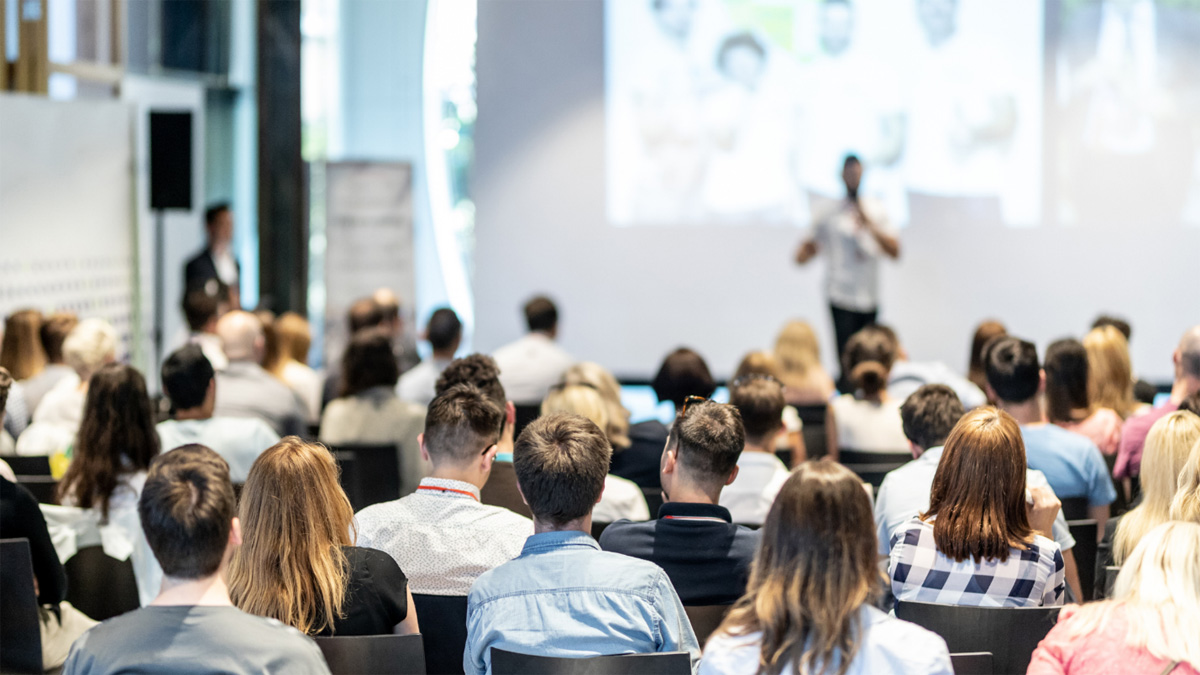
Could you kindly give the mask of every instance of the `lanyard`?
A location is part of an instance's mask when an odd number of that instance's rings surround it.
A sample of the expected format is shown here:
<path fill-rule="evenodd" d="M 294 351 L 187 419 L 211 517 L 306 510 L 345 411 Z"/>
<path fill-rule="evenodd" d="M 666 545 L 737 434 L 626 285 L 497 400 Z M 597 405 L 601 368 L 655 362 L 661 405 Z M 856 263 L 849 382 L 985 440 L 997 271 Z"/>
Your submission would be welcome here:
<path fill-rule="evenodd" d="M 436 486 L 431 486 L 421 485 L 416 489 L 421 490 L 432 491 L 444 493 L 454 493 L 467 496 L 476 501 L 480 500 L 472 493 L 468 491 L 459 489 Z"/>

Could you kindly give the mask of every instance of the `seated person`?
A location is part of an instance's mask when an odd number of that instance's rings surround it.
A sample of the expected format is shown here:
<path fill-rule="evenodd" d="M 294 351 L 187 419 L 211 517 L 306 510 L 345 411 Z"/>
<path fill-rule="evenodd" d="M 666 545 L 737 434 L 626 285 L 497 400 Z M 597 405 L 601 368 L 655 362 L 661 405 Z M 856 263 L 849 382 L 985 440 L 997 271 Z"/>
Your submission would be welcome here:
<path fill-rule="evenodd" d="M 600 499 L 612 450 L 602 430 L 586 418 L 561 412 L 537 418 L 522 433 L 514 448 L 514 463 L 520 489 L 534 516 L 535 534 L 528 539 L 519 557 L 479 576 L 469 593 L 464 671 L 471 675 L 491 672 L 491 648 L 544 656 L 583 657 L 611 654 L 688 651 L 695 665 L 701 652 L 691 625 L 667 575 L 653 563 L 600 550 L 599 544 L 590 537 L 592 509 Z"/>
<path fill-rule="evenodd" d="M 480 488 L 487 482 L 496 453 L 505 413 L 474 385 L 462 384 L 449 387 L 430 404 L 420 442 L 422 456 L 432 463 L 432 474 L 422 480 L 415 493 L 394 501 L 369 506 L 357 514 L 358 545 L 387 552 L 405 570 L 413 593 L 464 597 L 478 575 L 516 557 L 533 531 L 533 522 L 502 507 L 480 504 Z"/>
<path fill-rule="evenodd" d="M 788 390 L 782 379 L 782 371 L 773 355 L 765 351 L 752 351 L 744 355 L 737 366 L 730 382 L 747 381 L 753 377 L 765 377 L 779 382 L 782 387 L 785 400 L 782 416 L 783 433 L 777 437 L 774 450 L 777 456 L 781 451 L 790 456 L 785 463 L 788 467 L 797 466 L 807 459 L 807 449 L 803 434 L 803 421 L 796 407 L 787 402 Z"/>
<path fill-rule="evenodd" d="M 164 572 L 162 590 L 149 606 L 111 619 L 89 630 L 74 644 L 63 671 L 68 675 L 140 672 L 191 672 L 202 665 L 205 671 L 229 673 L 330 673 L 318 647 L 301 633 L 276 621 L 244 613 L 232 606 L 224 579 L 232 556 L 241 539 L 241 529 L 235 513 L 235 500 L 226 464 L 217 454 L 201 446 L 188 446 L 163 454 L 152 464 L 138 506 L 145 535 Z"/>
<path fill-rule="evenodd" d="M 953 671 L 947 646 L 942 638 L 929 631 L 881 612 L 870 603 L 879 588 L 869 501 L 859 478 L 846 468 L 833 462 L 809 461 L 798 467 L 785 483 L 763 526 L 761 551 L 755 559 L 750 586 L 707 643 L 699 672 L 703 675 L 756 675 L 760 673 L 807 673 L 951 675 Z"/>
<path fill-rule="evenodd" d="M 593 510 L 593 518 L 595 522 L 610 523 L 623 520 L 648 521 L 650 516 L 646 500 L 640 488 L 631 481 L 610 474 L 605 475 L 605 487 L 600 501 Z M 555 412 L 567 412 L 585 417 L 606 431 L 609 427 L 609 406 L 596 388 L 585 384 L 561 384 L 553 386 L 541 405 L 541 414 L 546 415 Z"/>
<path fill-rule="evenodd" d="M 780 379 L 785 384 L 787 403 L 792 406 L 825 406 L 836 392 L 833 379 L 825 370 L 820 360 L 819 344 L 814 331 L 808 323 L 800 320 L 794 320 L 787 323 L 778 335 L 773 354 L 781 370 Z"/>
<path fill-rule="evenodd" d="M 220 417 L 245 417 L 262 419 L 280 435 L 298 435 L 304 433 L 307 414 L 304 402 L 282 381 L 272 375 L 261 366 L 266 355 L 266 341 L 263 322 L 252 313 L 237 310 L 224 314 L 217 323 L 217 331 L 223 343 L 228 362 L 227 368 L 217 373 L 217 395 L 214 413 Z"/>
<path fill-rule="evenodd" d="M 722 490 L 738 475 L 737 459 L 744 445 L 744 432 L 736 410 L 731 406 L 705 401 L 690 405 L 674 424 L 662 460 L 662 481 L 665 499 L 655 521 L 643 522 L 619 521 L 606 528 L 600 538 L 601 549 L 650 561 L 663 568 L 684 605 L 708 605 L 731 604 L 744 593 L 751 565 L 759 540 L 758 532 L 741 525 L 735 525 L 729 510 L 718 503 Z"/>
<path fill-rule="evenodd" d="M 309 424 L 319 424 L 322 404 L 323 377 L 307 364 L 308 355 L 312 341 L 311 329 L 308 321 L 295 312 L 286 312 L 273 321 L 271 328 L 275 344 L 271 354 L 264 366 L 273 375 L 284 382 L 304 402 L 307 414 L 305 421 Z"/>
<path fill-rule="evenodd" d="M 1051 343 L 1046 352 L 1044 368 L 1045 374 L 1045 404 L 1048 421 L 1063 428 L 1085 436 L 1094 442 L 1105 456 L 1115 455 L 1118 449 L 1123 419 L 1116 411 L 1099 405 L 1091 399 L 1089 391 L 1089 363 L 1087 351 L 1079 341 L 1072 339 L 1062 339 Z"/>
<path fill-rule="evenodd" d="M 218 288 L 214 295 L 201 288 L 186 291 L 182 305 L 183 312 L 189 328 L 187 344 L 196 344 L 202 349 L 205 356 L 216 371 L 224 370 L 228 363 L 221 338 L 216 333 L 217 322 L 229 308 L 225 300 L 228 296 L 228 289 Z"/>
<path fill-rule="evenodd" d="M 611 372 L 595 362 L 580 362 L 571 366 L 565 374 L 562 385 L 582 385 L 594 389 L 604 402 L 606 413 L 606 423 L 603 427 L 613 447 L 613 457 L 610 469 L 611 475 L 627 479 L 642 487 L 660 487 L 658 480 L 659 462 L 665 440 L 665 427 L 656 420 L 652 421 L 664 431 L 657 448 L 651 443 L 646 443 L 647 435 L 642 433 L 641 441 L 635 445 L 633 437 L 635 430 L 630 424 L 630 412 L 621 401 L 621 386 Z M 646 431 L 645 424 L 634 425 L 640 433 Z M 647 474 L 652 470 L 654 474 L 652 480 Z M 657 437 L 652 434 L 648 438 Z"/>
<path fill-rule="evenodd" d="M 407 634 L 420 632 L 405 576 L 394 560 L 386 552 L 353 546 L 353 510 L 338 481 L 338 468 L 330 452 L 320 445 L 307 443 L 293 436 L 286 438 L 264 452 L 255 463 L 240 497 L 239 516 L 244 536 L 230 566 L 229 595 L 237 607 L 249 613 L 276 619 L 309 635 L 332 636 Z"/>
<path fill-rule="evenodd" d="M 159 423 L 156 428 L 163 448 L 169 450 L 183 445 L 200 444 L 215 450 L 229 465 L 233 483 L 244 483 L 254 462 L 262 452 L 279 441 L 279 436 L 262 419 L 239 417 L 213 417 L 217 385 L 214 370 L 199 345 L 189 344 L 175 351 L 164 361 L 161 373 L 164 393 L 169 397 L 174 414 L 173 418 Z"/>
<path fill-rule="evenodd" d="M 1106 601 L 1064 608 L 1058 621 L 1034 652 L 1027 672 L 1031 675 L 1090 675 L 1098 673 L 1171 673 L 1175 675 L 1197 675 L 1200 671 L 1200 642 L 1197 638 L 1197 623 L 1200 619 L 1200 573 L 1195 560 L 1200 547 L 1200 525 L 1194 523 L 1170 522 L 1159 525 L 1146 534 L 1119 573 L 1112 598 Z"/>
<path fill-rule="evenodd" d="M 538 295 L 526 303 L 523 310 L 528 330 L 527 334 L 515 341 L 496 350 L 494 357 L 501 373 L 501 381 L 512 400 L 522 405 L 538 405 L 547 393 L 550 387 L 560 380 L 565 372 L 573 363 L 572 357 L 557 344 L 559 322 L 558 309 L 551 299 Z"/>
<path fill-rule="evenodd" d="M 664 359 L 652 382 L 652 387 L 659 402 L 671 402 L 677 415 L 689 395 L 709 399 L 716 389 L 716 384 L 704 359 L 696 352 L 688 348 L 679 348 L 668 354 Z M 644 488 L 659 488 L 660 463 L 668 433 L 668 427 L 655 418 L 631 425 L 629 432 L 631 444 L 627 450 L 616 452 L 613 457 L 611 472 L 616 475 L 630 479 Z"/>
<path fill-rule="evenodd" d="M 1058 499 L 1086 497 L 1089 505 L 1088 517 L 1097 521 L 1098 533 L 1103 533 L 1109 514 L 1109 507 L 1116 497 L 1116 491 L 1101 452 L 1093 442 L 1083 436 L 1048 423 L 1039 400 L 1039 394 L 1045 390 L 1045 376 L 1039 368 L 1036 346 L 1031 343 L 1012 336 L 998 337 L 986 347 L 984 356 L 989 398 L 996 401 L 998 407 L 1016 419 L 1020 426 L 1028 468 L 1042 471 Z"/>
<path fill-rule="evenodd" d="M 1196 443 L 1192 448 L 1185 465 L 1178 475 L 1176 495 L 1172 501 L 1169 513 L 1172 520 L 1178 520 L 1200 524 L 1200 443 Z M 1200 396 L 1193 395 L 1190 400 L 1200 405 Z"/>
<path fill-rule="evenodd" d="M 900 410 L 904 429 L 916 459 L 886 475 L 875 497 L 874 509 L 880 555 L 886 558 L 890 552 L 890 543 L 893 535 L 915 516 L 928 510 L 931 487 L 942 456 L 946 439 L 965 411 L 954 391 L 946 385 L 923 385 L 906 399 Z M 1072 550 L 1076 543 L 1060 510 L 1055 519 L 1051 532 L 1041 533 L 1059 544 L 1064 560 L 1067 583 L 1076 598 L 1082 598 L 1080 581 Z M 1045 478 L 1040 472 L 1026 469 L 1027 486 L 1049 487 Z"/>
<path fill-rule="evenodd" d="M 776 441 L 785 431 L 781 417 L 785 402 L 782 384 L 772 378 L 751 376 L 734 381 L 730 388 L 730 403 L 739 411 L 745 432 L 745 446 L 737 461 L 738 470 L 733 481 L 721 494 L 720 504 L 728 509 L 736 523 L 752 525 L 762 524 L 779 490 L 789 474 L 788 468 L 775 454 Z"/>
<path fill-rule="evenodd" d="M 1017 422 L 1007 414 L 985 406 L 964 416 L 949 434 L 933 480 L 928 510 L 912 519 L 892 537 L 889 567 L 892 591 L 897 600 L 991 607 L 1022 607 L 1063 605 L 1065 591 L 1064 564 L 1058 544 L 1036 533 L 1050 531 L 1059 507 L 1058 500 L 1043 488 L 1031 489 L 1033 504 L 1027 504 L 1024 450 Z"/>
<path fill-rule="evenodd" d="M 856 391 L 838 396 L 830 403 L 826 422 L 828 454 L 836 460 L 840 448 L 863 453 L 903 453 L 908 451 L 908 445 L 901 426 L 899 410 L 902 401 L 890 395 L 888 388 L 889 374 L 897 355 L 897 347 L 889 330 L 874 326 L 869 326 L 853 335 L 847 343 L 843 356 L 843 372 Z"/>
<path fill-rule="evenodd" d="M 37 409 L 44 395 L 64 381 L 70 381 L 78 386 L 78 375 L 65 361 L 63 346 L 65 339 L 78 323 L 76 315 L 69 312 L 59 312 L 45 317 L 39 328 L 39 338 L 46 356 L 46 367 L 38 374 L 24 381 L 27 410 L 31 415 Z"/>
<path fill-rule="evenodd" d="M 987 404 L 986 395 L 978 386 L 940 361 L 927 361 L 917 362 L 909 360 L 907 352 L 893 329 L 879 324 L 878 328 L 890 333 L 896 346 L 896 359 L 889 372 L 888 385 L 888 393 L 897 400 L 903 401 L 921 386 L 927 384 L 942 384 L 951 388 L 967 410 Z"/>
<path fill-rule="evenodd" d="M 400 376 L 396 389 L 397 394 L 401 400 L 427 406 L 436 395 L 436 383 L 441 374 L 452 361 L 461 344 L 463 327 L 458 315 L 450 308 L 442 307 L 433 312 L 426 327 L 425 336 L 430 345 L 432 352 L 431 356 L 422 360 L 415 366 Z"/>
<path fill-rule="evenodd" d="M 1174 372 L 1170 397 L 1164 404 L 1128 419 L 1122 427 L 1122 435 L 1116 463 L 1112 475 L 1117 478 L 1130 478 L 1139 475 L 1142 450 L 1148 431 L 1158 419 L 1176 410 L 1185 399 L 1200 391 L 1200 325 L 1194 325 L 1185 332 L 1172 355 Z"/>

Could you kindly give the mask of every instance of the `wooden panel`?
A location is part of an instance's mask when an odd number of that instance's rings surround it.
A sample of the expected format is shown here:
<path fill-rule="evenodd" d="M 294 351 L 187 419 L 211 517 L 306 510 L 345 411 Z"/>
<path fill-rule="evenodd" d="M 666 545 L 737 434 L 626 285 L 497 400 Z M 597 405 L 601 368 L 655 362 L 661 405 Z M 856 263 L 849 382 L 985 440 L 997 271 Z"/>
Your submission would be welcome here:
<path fill-rule="evenodd" d="M 47 93 L 48 87 L 49 66 L 48 61 L 47 12 L 47 0 L 18 0 L 17 6 L 19 26 L 18 35 L 19 50 L 15 73 L 15 90 L 33 93 Z"/>

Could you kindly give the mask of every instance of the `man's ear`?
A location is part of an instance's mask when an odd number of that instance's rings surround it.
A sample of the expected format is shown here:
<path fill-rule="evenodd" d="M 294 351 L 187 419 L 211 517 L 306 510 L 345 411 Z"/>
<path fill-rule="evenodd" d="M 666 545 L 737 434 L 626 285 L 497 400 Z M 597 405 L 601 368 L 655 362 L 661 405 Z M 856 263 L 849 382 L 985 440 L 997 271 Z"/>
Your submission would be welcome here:
<path fill-rule="evenodd" d="M 232 517 L 229 539 L 229 544 L 236 547 L 242 545 L 242 530 L 239 517 Z"/>
<path fill-rule="evenodd" d="M 428 462 L 432 462 L 425 442 L 425 435 L 423 432 L 418 435 L 418 443 L 420 450 L 420 455 L 423 461 Z"/>
<path fill-rule="evenodd" d="M 910 440 L 909 442 L 910 450 L 914 459 L 919 458 L 923 452 L 925 450 L 919 446 L 915 443 Z"/>
<path fill-rule="evenodd" d="M 515 404 L 511 401 L 506 401 L 505 408 L 505 416 L 506 424 L 511 428 L 515 428 Z"/>
<path fill-rule="evenodd" d="M 482 453 L 479 459 L 479 468 L 485 475 L 490 473 L 492 467 L 497 455 L 499 452 L 499 448 L 497 444 L 492 444 L 486 451 Z"/>
<path fill-rule="evenodd" d="M 995 390 L 990 383 L 985 383 L 984 387 L 984 391 L 989 401 L 999 402 L 999 398 L 997 395 Z"/>
<path fill-rule="evenodd" d="M 517 485 L 518 494 L 520 495 L 522 500 L 524 504 L 529 505 L 529 503 L 524 494 L 518 480 Z"/>
<path fill-rule="evenodd" d="M 739 473 L 740 468 L 736 464 L 729 476 L 723 484 L 727 486 L 732 484 L 736 479 Z"/>
<path fill-rule="evenodd" d="M 1045 389 L 1046 382 L 1046 378 L 1044 369 L 1039 369 L 1039 381 L 1037 393 L 1040 394 L 1044 393 Z"/>
<path fill-rule="evenodd" d="M 660 463 L 660 473 L 667 475 L 677 472 L 678 456 L 677 449 L 669 449 L 664 451 Z"/>

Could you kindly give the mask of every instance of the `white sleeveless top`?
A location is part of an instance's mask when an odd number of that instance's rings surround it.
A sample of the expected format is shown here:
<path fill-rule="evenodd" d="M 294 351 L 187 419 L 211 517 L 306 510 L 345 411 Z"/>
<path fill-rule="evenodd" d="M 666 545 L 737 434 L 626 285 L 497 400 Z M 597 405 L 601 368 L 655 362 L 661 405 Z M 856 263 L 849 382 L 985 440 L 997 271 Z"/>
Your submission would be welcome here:
<path fill-rule="evenodd" d="M 844 394 L 835 398 L 830 404 L 835 417 L 837 436 L 839 448 L 862 452 L 901 453 L 910 451 L 908 440 L 903 432 L 900 411 L 902 401 L 894 399 L 880 403 L 855 398 L 852 394 Z"/>

